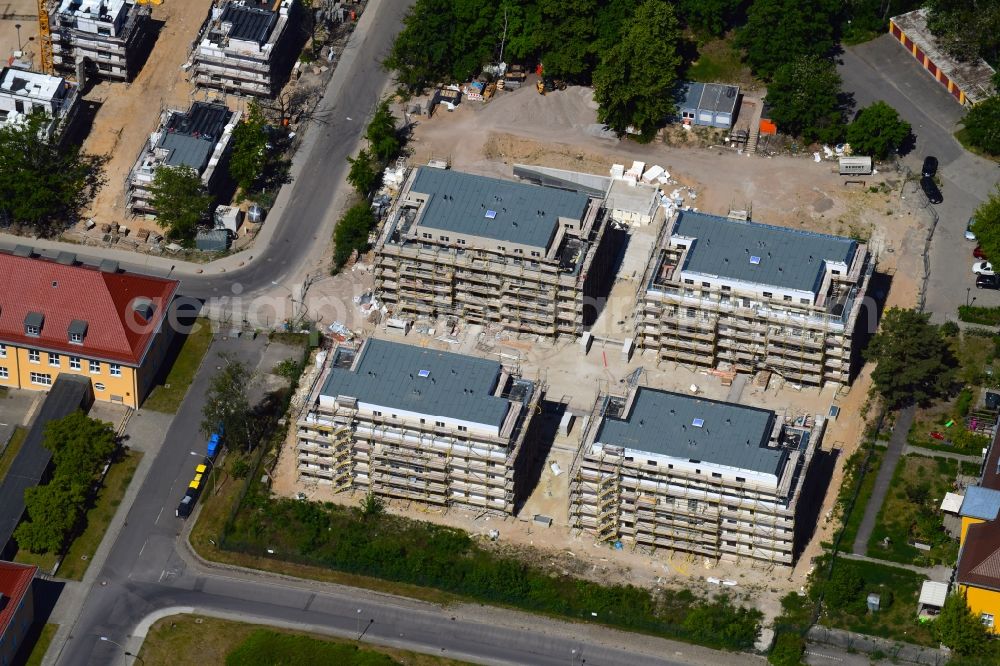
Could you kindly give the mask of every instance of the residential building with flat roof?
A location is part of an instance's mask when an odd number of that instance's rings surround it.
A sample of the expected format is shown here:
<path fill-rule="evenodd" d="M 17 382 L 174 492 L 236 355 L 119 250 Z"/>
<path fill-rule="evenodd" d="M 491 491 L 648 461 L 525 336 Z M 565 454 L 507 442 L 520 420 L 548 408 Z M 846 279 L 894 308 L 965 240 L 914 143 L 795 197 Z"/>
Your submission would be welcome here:
<path fill-rule="evenodd" d="M 794 383 L 818 385 L 828 382 L 850 383 L 858 359 L 854 341 L 860 325 L 874 330 L 874 311 L 860 317 L 875 262 L 864 244 L 851 239 L 683 210 L 665 224 L 651 256 L 639 295 L 636 316 L 636 337 L 639 347 L 656 350 L 659 359 L 700 366 L 727 366 L 740 372 L 771 371 Z"/>
<path fill-rule="evenodd" d="M 745 558 L 790 566 L 812 527 L 801 515 L 810 509 L 800 499 L 810 480 L 810 466 L 824 429 L 824 419 L 803 418 L 786 424 L 772 411 L 634 385 L 619 394 L 600 394 L 587 424 L 570 476 L 570 524 L 605 541 L 628 541 L 652 551 L 663 549 L 687 552 L 715 559 L 740 560 Z"/>
<path fill-rule="evenodd" d="M 50 136 L 66 128 L 71 122 L 77 107 L 77 85 L 69 82 L 61 77 L 7 67 L 0 69 L 0 127 L 7 125 L 18 125 L 24 123 L 32 112 L 44 112 L 50 120 L 46 127 L 46 133 Z"/>
<path fill-rule="evenodd" d="M 278 92 L 296 54 L 292 52 L 293 27 L 298 15 L 298 4 L 293 0 L 215 0 L 194 44 L 190 60 L 193 82 L 199 87 L 220 90 L 226 93 L 260 97 L 272 97 Z"/>
<path fill-rule="evenodd" d="M 0 253 L 0 275 L 4 275 L 4 288 L 0 294 L 0 387 L 48 391 L 56 378 L 65 373 L 85 377 L 90 381 L 96 399 L 121 403 L 137 409 L 152 387 L 174 333 L 167 316 L 178 288 L 177 281 L 119 271 L 113 262 L 100 267 L 81 265 L 72 253 L 62 253 L 54 260 L 35 257 L 30 248 L 19 246 L 13 254 Z"/>
<path fill-rule="evenodd" d="M 596 317 L 593 302 L 608 282 L 615 248 L 600 199 L 577 192 L 508 181 L 430 167 L 419 167 L 410 172 L 377 241 L 375 269 L 376 291 L 397 317 L 455 315 L 471 323 L 496 324 L 510 330 L 550 335 L 577 334 Z"/>
<path fill-rule="evenodd" d="M 123 0 L 61 0 L 50 13 L 50 21 L 53 50 L 53 62 L 57 70 L 75 75 L 80 64 L 88 76 L 95 75 L 103 79 L 126 81 L 132 80 L 138 72 L 148 36 L 149 6 Z"/>
<path fill-rule="evenodd" d="M 224 105 L 214 103 L 194 102 L 188 111 L 168 110 L 162 114 L 159 127 L 149 137 L 130 172 L 126 187 L 126 195 L 129 208 L 133 214 L 155 215 L 156 211 L 151 202 L 150 188 L 157 169 L 161 167 L 189 167 L 198 173 L 208 192 L 213 193 L 219 183 L 226 178 L 226 166 L 231 147 L 232 134 L 241 116 L 240 112 L 232 112 Z"/>
<path fill-rule="evenodd" d="M 300 480 L 333 485 L 336 489 L 370 491 L 383 496 L 416 500 L 430 504 L 466 506 L 511 514 L 528 493 L 525 469 L 535 461 L 532 442 L 526 438 L 542 394 L 542 386 L 493 360 L 368 338 L 360 347 L 341 345 L 330 354 L 298 422 L 298 470 Z"/>
<path fill-rule="evenodd" d="M 13 664 L 16 656 L 31 628 L 34 621 L 34 611 L 32 582 L 37 571 L 37 566 L 4 561 L 0 561 L 0 664 Z"/>

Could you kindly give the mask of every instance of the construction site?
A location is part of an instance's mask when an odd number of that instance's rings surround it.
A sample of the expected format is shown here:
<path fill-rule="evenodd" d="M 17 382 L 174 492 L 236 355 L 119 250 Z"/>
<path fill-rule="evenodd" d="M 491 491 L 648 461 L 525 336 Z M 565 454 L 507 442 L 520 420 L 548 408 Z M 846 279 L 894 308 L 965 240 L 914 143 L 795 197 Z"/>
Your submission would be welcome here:
<path fill-rule="evenodd" d="M 320 362 L 308 403 L 297 423 L 297 470 L 301 477 L 330 487 L 334 492 L 349 490 L 437 505 L 464 507 L 511 515 L 530 491 L 529 466 L 539 463 L 527 438 L 542 395 L 542 387 L 495 361 L 369 338 L 359 346 L 342 343 Z"/>
<path fill-rule="evenodd" d="M 375 295 L 394 308 L 394 317 L 453 315 L 471 323 L 497 323 L 507 329 L 543 335 L 579 335 L 597 316 L 593 303 L 610 281 L 612 261 L 622 238 L 611 229 L 601 200 L 582 193 L 522 184 L 429 167 L 406 170 L 405 182 L 376 245 Z"/>

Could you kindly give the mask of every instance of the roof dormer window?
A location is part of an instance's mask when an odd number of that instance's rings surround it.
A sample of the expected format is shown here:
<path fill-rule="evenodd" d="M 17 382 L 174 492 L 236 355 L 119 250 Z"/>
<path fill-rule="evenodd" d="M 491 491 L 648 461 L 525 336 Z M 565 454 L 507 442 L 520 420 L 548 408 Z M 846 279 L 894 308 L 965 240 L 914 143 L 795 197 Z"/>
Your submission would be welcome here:
<path fill-rule="evenodd" d="M 88 326 L 87 322 L 80 320 L 72 320 L 68 329 L 68 339 L 70 343 L 75 344 L 82 345 L 87 332 Z"/>
<path fill-rule="evenodd" d="M 25 335 L 39 338 L 44 321 L 44 315 L 37 312 L 28 312 L 24 320 Z"/>

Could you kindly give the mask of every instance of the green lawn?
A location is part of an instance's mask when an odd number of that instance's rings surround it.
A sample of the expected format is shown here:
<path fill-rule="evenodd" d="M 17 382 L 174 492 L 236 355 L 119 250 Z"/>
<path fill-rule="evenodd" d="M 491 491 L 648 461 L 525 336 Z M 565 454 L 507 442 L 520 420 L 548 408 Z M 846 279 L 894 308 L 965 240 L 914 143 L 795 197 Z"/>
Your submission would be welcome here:
<path fill-rule="evenodd" d="M 19 563 L 33 565 L 37 566 L 42 573 L 51 574 L 58 560 L 57 554 L 52 552 L 36 554 L 32 553 L 25 549 L 19 549 L 15 556 L 14 561 Z"/>
<path fill-rule="evenodd" d="M 840 543 L 840 551 L 851 552 L 857 531 L 871 497 L 877 475 L 884 453 L 883 449 L 876 447 L 871 453 L 866 473 L 860 480 L 861 487 L 851 513 L 843 517 L 843 532 Z M 853 457 L 847 461 L 850 484 L 846 479 L 842 486 L 839 501 L 846 502 L 857 485 L 860 474 L 860 465 L 864 455 L 864 449 L 855 454 L 858 458 Z"/>
<path fill-rule="evenodd" d="M 213 666 L 225 664 L 335 664 L 339 666 L 379 666 L 383 664 L 405 664 L 409 666 L 460 666 L 463 662 L 398 649 L 366 644 L 362 647 L 353 641 L 313 635 L 275 628 L 262 628 L 257 625 L 209 617 L 190 615 L 175 615 L 157 621 L 151 628 L 140 651 L 138 662 L 150 666 L 173 666 L 177 664 L 198 664 L 202 666 Z"/>
<path fill-rule="evenodd" d="M 2 455 L 0 455 L 0 482 L 4 478 L 17 454 L 20 450 L 27 434 L 27 429 L 18 425 L 12 434 L 9 442 Z"/>
<path fill-rule="evenodd" d="M 962 128 L 954 133 L 955 137 L 964 148 L 968 151 L 985 159 L 1000 162 L 1000 155 L 995 155 L 986 152 L 974 146 L 969 142 L 966 129 Z"/>
<path fill-rule="evenodd" d="M 925 566 L 936 564 L 952 565 L 957 557 L 958 543 L 944 531 L 939 506 L 946 492 L 951 491 L 959 470 L 959 462 L 952 460 L 911 454 L 903 457 L 898 464 L 891 482 L 889 492 L 879 513 L 874 531 L 868 544 L 868 555 L 895 562 Z M 909 544 L 913 540 L 932 545 L 931 551 L 920 550 Z M 882 545 L 885 538 L 889 539 L 888 547 Z"/>
<path fill-rule="evenodd" d="M 144 408 L 165 413 L 176 413 L 213 339 L 212 323 L 206 319 L 198 319 L 192 331 L 186 338 L 163 384 L 156 386 L 143 404 Z"/>
<path fill-rule="evenodd" d="M 40 666 L 58 628 L 57 624 L 45 624 L 38 633 L 34 641 L 32 649 L 25 662 L 25 666 Z"/>
<path fill-rule="evenodd" d="M 832 608 L 828 599 L 818 622 L 827 626 L 865 634 L 930 646 L 937 646 L 929 626 L 917 621 L 917 605 L 920 587 L 924 579 L 921 575 L 911 571 L 890 566 L 838 557 L 834 567 L 834 580 L 838 577 L 837 568 L 841 569 L 860 579 L 862 583 L 855 594 L 840 608 Z M 867 612 L 865 600 L 870 592 L 881 595 L 881 609 L 875 613 Z M 817 590 L 831 585 L 830 581 L 816 584 Z M 830 598 L 830 592 L 828 588 L 825 595 Z"/>
<path fill-rule="evenodd" d="M 135 451 L 128 451 L 124 458 L 112 466 L 105 479 L 105 483 L 98 495 L 94 504 L 86 514 L 86 529 L 70 546 L 58 572 L 59 577 L 77 580 L 81 580 L 104 536 L 108 526 L 119 506 L 143 454 Z"/>
<path fill-rule="evenodd" d="M 710 40 L 699 47 L 697 59 L 689 67 L 685 75 L 687 79 L 702 82 L 719 82 L 736 84 L 746 87 L 754 85 L 754 79 L 749 69 L 741 60 L 741 53 L 732 46 L 731 38 Z"/>

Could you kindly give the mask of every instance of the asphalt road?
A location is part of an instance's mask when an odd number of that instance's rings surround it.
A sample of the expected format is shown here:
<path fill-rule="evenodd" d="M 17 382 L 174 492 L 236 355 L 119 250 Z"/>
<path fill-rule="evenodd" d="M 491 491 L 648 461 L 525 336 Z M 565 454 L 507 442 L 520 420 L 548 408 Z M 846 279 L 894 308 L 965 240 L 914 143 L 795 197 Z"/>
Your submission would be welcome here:
<path fill-rule="evenodd" d="M 58 649 L 57 664 L 68 666 L 110 664 L 121 658 L 121 647 L 99 638 L 104 636 L 137 652 L 139 640 L 131 638 L 144 617 L 164 608 L 187 607 L 248 616 L 317 629 L 352 638 L 363 628 L 365 641 L 399 646 L 489 664 L 599 664 L 611 666 L 678 665 L 696 663 L 744 663 L 753 657 L 724 654 L 605 629 L 596 625 L 576 626 L 509 611 L 484 609 L 471 614 L 414 600 L 349 588 L 274 577 L 264 574 L 207 567 L 194 559 L 181 541 L 185 523 L 173 514 L 197 461 L 189 453 L 202 447 L 204 438 L 199 431 L 202 401 L 223 353 L 229 353 L 255 367 L 263 355 L 265 340 L 244 338 L 216 339 L 169 429 L 164 442 L 89 593 L 67 641 Z M 698 652 L 715 656 L 694 658 Z"/>
<path fill-rule="evenodd" d="M 924 156 L 932 155 L 938 158 L 943 202 L 933 207 L 940 219 L 930 249 L 931 271 L 925 307 L 937 321 L 957 318 L 956 307 L 975 296 L 977 304 L 1000 305 L 1000 291 L 977 290 L 971 272 L 973 243 L 963 239 L 967 221 L 979 204 L 986 199 L 1000 180 L 1000 166 L 964 151 L 953 135 L 965 111 L 889 34 L 847 49 L 838 68 L 845 92 L 852 92 L 858 109 L 880 99 L 893 106 L 905 120 L 911 123 L 916 140 L 914 149 L 902 159 L 918 176 Z"/>

